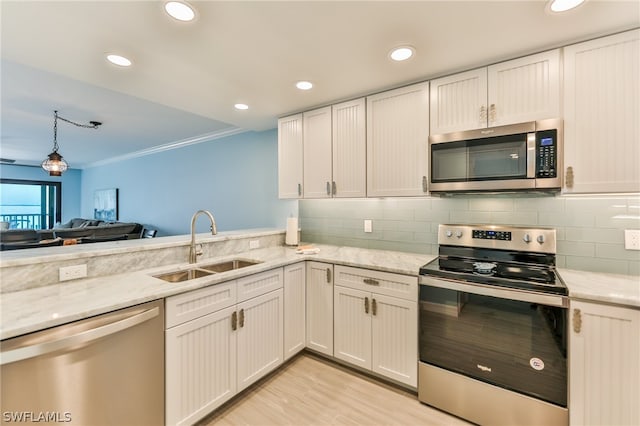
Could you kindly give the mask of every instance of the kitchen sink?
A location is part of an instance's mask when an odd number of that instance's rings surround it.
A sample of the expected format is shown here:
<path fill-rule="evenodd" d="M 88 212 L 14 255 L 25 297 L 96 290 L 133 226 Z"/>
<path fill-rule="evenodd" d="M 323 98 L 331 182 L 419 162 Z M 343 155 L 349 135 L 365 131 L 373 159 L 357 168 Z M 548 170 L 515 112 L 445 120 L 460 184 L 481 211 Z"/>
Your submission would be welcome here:
<path fill-rule="evenodd" d="M 168 282 L 175 283 L 203 277 L 218 273 L 235 270 L 261 263 L 260 261 L 256 261 L 241 259 L 234 259 L 226 261 L 210 264 L 199 265 L 190 269 L 185 270 L 173 271 L 156 275 L 152 276 Z"/>
<path fill-rule="evenodd" d="M 203 277 L 208 276 L 214 273 L 200 269 L 190 269 L 188 270 L 174 271 L 153 276 L 155 277 L 171 283 L 180 282 Z"/>
<path fill-rule="evenodd" d="M 208 265 L 199 266 L 199 268 L 204 270 L 211 271 L 217 273 L 229 271 L 239 269 L 261 263 L 260 261 L 245 260 L 239 259 L 235 259 L 227 261 Z"/>

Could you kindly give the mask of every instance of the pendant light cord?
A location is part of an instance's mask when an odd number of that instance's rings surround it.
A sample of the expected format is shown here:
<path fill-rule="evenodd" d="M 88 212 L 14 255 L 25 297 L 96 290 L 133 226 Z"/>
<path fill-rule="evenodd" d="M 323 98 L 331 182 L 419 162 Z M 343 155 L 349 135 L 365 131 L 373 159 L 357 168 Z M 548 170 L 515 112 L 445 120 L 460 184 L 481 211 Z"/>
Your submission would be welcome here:
<path fill-rule="evenodd" d="M 83 124 L 72 121 L 59 116 L 57 109 L 54 112 L 54 141 L 53 152 L 57 152 L 59 147 L 57 141 L 57 123 L 58 119 L 62 121 L 66 122 L 78 127 L 85 128 L 89 128 L 96 129 L 103 123 L 95 121 L 90 121 L 89 124 Z"/>

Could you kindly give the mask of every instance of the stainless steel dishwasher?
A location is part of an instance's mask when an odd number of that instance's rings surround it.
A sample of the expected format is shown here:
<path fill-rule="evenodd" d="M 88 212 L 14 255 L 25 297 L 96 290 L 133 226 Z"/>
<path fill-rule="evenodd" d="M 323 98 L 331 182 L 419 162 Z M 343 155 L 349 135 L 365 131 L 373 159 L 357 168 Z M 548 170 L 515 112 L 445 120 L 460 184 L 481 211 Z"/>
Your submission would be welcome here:
<path fill-rule="evenodd" d="M 162 300 L 128 308 L 0 342 L 1 424 L 27 424 L 106 425 L 164 425 L 164 313 Z"/>

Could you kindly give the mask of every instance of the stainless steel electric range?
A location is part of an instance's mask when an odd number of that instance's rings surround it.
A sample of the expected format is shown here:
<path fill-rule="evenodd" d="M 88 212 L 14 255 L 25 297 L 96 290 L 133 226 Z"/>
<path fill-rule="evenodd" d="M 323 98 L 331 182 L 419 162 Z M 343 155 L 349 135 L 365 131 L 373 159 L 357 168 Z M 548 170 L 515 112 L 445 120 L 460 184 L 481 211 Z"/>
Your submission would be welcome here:
<path fill-rule="evenodd" d="M 419 399 L 423 402 L 479 424 L 540 425 L 568 425 L 567 394 L 567 289 L 556 271 L 556 230 L 486 225 L 440 225 L 438 233 L 439 257 L 420 269 Z"/>

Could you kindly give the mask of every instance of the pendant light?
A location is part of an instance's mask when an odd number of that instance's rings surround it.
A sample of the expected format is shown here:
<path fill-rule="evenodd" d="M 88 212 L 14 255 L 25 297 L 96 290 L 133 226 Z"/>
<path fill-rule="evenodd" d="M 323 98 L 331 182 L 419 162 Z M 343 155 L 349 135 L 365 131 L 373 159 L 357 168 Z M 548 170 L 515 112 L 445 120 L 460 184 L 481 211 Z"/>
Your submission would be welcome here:
<path fill-rule="evenodd" d="M 61 176 L 68 168 L 68 164 L 58 152 L 59 147 L 57 141 L 57 123 L 59 119 L 79 127 L 96 129 L 103 123 L 91 120 L 89 124 L 80 124 L 58 116 L 58 112 L 57 109 L 54 113 L 54 131 L 53 150 L 41 164 L 41 167 L 52 176 Z"/>

